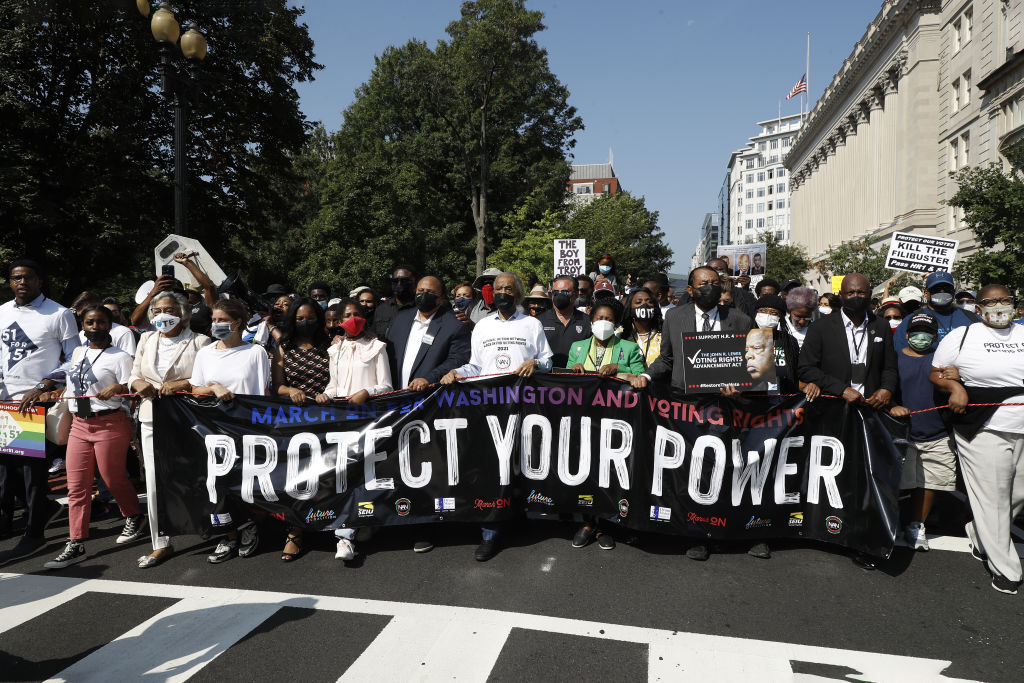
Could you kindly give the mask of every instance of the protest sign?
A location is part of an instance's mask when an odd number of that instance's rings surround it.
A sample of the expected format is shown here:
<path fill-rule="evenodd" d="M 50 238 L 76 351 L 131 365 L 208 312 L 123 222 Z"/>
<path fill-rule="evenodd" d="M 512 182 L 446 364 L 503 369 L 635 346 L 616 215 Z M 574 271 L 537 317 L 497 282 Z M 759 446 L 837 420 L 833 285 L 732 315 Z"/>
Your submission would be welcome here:
<path fill-rule="evenodd" d="M 586 239 L 555 239 L 554 244 L 554 277 L 565 275 L 579 276 L 585 274 Z"/>
<path fill-rule="evenodd" d="M 154 427 L 161 525 L 171 533 L 193 533 L 207 527 L 214 502 L 228 501 L 311 531 L 357 526 L 447 522 L 477 523 L 522 518 L 529 510 L 557 514 L 581 513 L 632 529 L 706 538 L 810 538 L 888 556 L 898 528 L 898 497 L 905 426 L 872 408 L 825 397 L 809 404 L 800 396 L 749 397 L 735 402 L 720 396 L 684 401 L 658 392 L 637 392 L 624 382 L 587 375 L 559 375 L 503 375 L 432 388 L 425 393 L 399 392 L 364 404 L 296 405 L 277 397 L 238 396 L 225 403 L 209 397 L 176 396 L 155 401 Z"/>
<path fill-rule="evenodd" d="M 745 275 L 751 276 L 752 282 L 761 278 L 756 276 L 763 276 L 766 271 L 766 243 L 757 243 L 755 244 L 731 245 L 718 245 L 717 256 L 726 261 L 728 274 L 736 276 Z"/>
<path fill-rule="evenodd" d="M 776 372 L 773 337 L 770 329 L 754 329 L 749 334 L 716 332 L 698 333 L 688 333 L 683 336 L 685 394 L 718 393 L 724 386 L 731 385 L 742 391 L 767 391 L 770 383 L 776 382 Z"/>
<path fill-rule="evenodd" d="M 951 271 L 958 247 L 958 240 L 900 232 L 895 232 L 892 236 L 885 265 L 888 269 L 919 273 L 925 273 L 935 271 Z"/>
<path fill-rule="evenodd" d="M 833 294 L 838 294 L 841 289 L 842 281 L 845 277 L 845 275 L 837 275 L 831 277 L 831 286 Z"/>
<path fill-rule="evenodd" d="M 18 404 L 10 403 L 0 403 L 0 455 L 11 456 L 22 458 L 45 459 L 45 408 L 38 406 L 31 408 L 23 415 L 19 410 Z"/>

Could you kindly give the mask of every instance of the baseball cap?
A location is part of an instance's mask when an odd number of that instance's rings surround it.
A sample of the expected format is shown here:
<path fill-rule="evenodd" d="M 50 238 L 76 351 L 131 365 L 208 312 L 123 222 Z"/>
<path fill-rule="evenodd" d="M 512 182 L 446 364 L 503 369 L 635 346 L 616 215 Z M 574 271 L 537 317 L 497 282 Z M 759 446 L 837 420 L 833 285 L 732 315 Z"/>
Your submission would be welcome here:
<path fill-rule="evenodd" d="M 977 295 L 976 291 L 972 290 L 963 289 L 956 292 L 955 294 L 955 298 L 958 299 L 968 296 L 972 299 L 976 299 Z"/>
<path fill-rule="evenodd" d="M 907 329 L 908 332 L 923 331 L 937 334 L 938 330 L 938 324 L 935 317 L 928 313 L 924 312 L 914 314 L 909 321 Z"/>
<path fill-rule="evenodd" d="M 614 297 L 615 291 L 613 286 L 609 280 L 600 280 L 594 284 L 594 296 L 596 300 L 599 296 L 606 297 Z"/>
<path fill-rule="evenodd" d="M 922 291 L 918 288 L 913 286 L 907 286 L 900 290 L 898 294 L 898 297 L 902 303 L 906 303 L 910 301 L 916 301 L 920 303 L 922 301 L 923 297 Z"/>
<path fill-rule="evenodd" d="M 369 286 L 359 286 L 349 292 L 349 298 L 355 299 L 363 292 L 368 291 L 372 291 Z"/>
<path fill-rule="evenodd" d="M 946 271 L 935 271 L 928 276 L 926 282 L 926 289 L 930 290 L 935 286 L 941 284 L 947 284 L 954 287 L 955 285 L 952 275 Z"/>
<path fill-rule="evenodd" d="M 787 291 L 792 288 L 802 285 L 800 279 L 791 278 L 784 281 L 781 286 L 781 291 Z"/>

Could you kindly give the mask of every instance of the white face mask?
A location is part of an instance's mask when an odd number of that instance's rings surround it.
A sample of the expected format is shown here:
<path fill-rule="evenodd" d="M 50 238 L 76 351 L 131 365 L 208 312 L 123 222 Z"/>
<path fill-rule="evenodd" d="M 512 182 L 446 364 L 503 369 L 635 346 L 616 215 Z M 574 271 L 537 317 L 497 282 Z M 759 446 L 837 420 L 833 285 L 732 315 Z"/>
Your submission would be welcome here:
<path fill-rule="evenodd" d="M 1008 328 L 1012 322 L 1013 306 L 1009 304 L 995 304 L 988 306 L 981 306 L 981 316 L 991 327 L 1000 328 Z"/>
<path fill-rule="evenodd" d="M 614 331 L 614 323 L 606 320 L 603 320 L 592 323 L 592 332 L 597 339 L 604 341 L 613 335 Z"/>
<path fill-rule="evenodd" d="M 774 329 L 778 327 L 781 318 L 779 315 L 764 313 L 757 313 L 755 316 L 755 321 L 759 328 L 770 328 Z"/>
<path fill-rule="evenodd" d="M 828 306 L 819 306 L 818 310 L 820 314 L 824 315 L 828 315 L 832 313 L 832 308 Z"/>
<path fill-rule="evenodd" d="M 898 328 L 902 321 L 901 319 L 889 319 L 888 321 L 891 329 L 894 330 Z"/>
<path fill-rule="evenodd" d="M 168 332 L 178 326 L 181 321 L 181 318 L 167 313 L 161 313 L 150 320 L 159 332 L 164 333 Z"/>

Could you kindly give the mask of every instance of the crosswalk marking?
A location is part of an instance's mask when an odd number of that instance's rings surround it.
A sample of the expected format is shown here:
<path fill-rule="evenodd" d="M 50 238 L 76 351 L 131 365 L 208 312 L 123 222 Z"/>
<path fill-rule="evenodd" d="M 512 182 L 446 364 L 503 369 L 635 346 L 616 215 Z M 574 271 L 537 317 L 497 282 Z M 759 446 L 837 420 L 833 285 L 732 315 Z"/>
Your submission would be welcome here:
<path fill-rule="evenodd" d="M 686 678 L 708 680 L 767 679 L 819 680 L 812 676 L 794 674 L 790 661 L 809 662 L 857 671 L 859 678 L 876 681 L 943 680 L 942 673 L 951 662 L 822 647 L 630 626 L 477 608 L 384 601 L 353 598 L 107 580 L 12 574 L 0 574 L 0 633 L 88 591 L 178 599 L 175 604 L 57 674 L 55 681 L 97 681 L 145 679 L 185 681 L 284 606 L 389 616 L 393 618 L 347 672 L 338 672 L 342 681 L 377 679 L 385 669 L 394 680 L 487 680 L 512 628 L 644 644 L 649 651 L 648 680 L 665 681 Z"/>

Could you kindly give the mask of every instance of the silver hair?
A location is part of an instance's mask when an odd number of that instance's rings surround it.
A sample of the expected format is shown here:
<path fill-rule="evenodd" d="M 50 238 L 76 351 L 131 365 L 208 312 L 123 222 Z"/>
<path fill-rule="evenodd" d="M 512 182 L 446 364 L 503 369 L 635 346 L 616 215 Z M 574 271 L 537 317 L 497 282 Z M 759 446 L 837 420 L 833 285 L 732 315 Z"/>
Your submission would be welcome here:
<path fill-rule="evenodd" d="M 170 290 L 166 290 L 160 292 L 151 299 L 150 305 L 148 311 L 149 317 L 153 318 L 153 310 L 155 303 L 159 300 L 167 298 L 174 300 L 177 306 L 182 323 L 187 327 L 191 317 L 191 308 L 185 295 Z"/>
<path fill-rule="evenodd" d="M 525 296 L 523 283 L 518 275 L 512 272 L 502 272 L 501 275 L 513 277 L 516 289 L 516 303 L 517 305 L 521 304 Z"/>
<path fill-rule="evenodd" d="M 820 298 L 819 293 L 814 289 L 807 287 L 798 287 L 789 291 L 786 297 L 787 310 L 792 311 L 799 308 L 804 308 L 815 309 L 818 305 Z"/>

